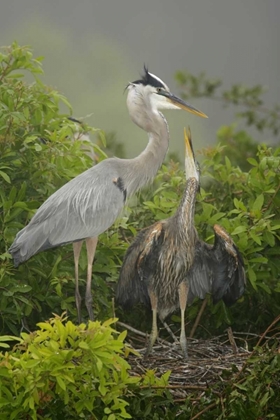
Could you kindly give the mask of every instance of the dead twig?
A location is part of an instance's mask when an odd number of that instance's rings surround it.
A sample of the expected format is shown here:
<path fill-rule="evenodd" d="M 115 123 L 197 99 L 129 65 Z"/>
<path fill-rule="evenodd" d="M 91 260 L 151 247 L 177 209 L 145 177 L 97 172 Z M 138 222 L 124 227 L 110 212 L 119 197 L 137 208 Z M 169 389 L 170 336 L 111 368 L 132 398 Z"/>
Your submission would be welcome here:
<path fill-rule="evenodd" d="M 190 333 L 190 338 L 193 338 L 195 332 L 200 321 L 202 315 L 204 311 L 207 304 L 207 297 L 206 297 L 203 302 L 200 309 L 195 321 L 195 322 Z"/>
<path fill-rule="evenodd" d="M 190 420 L 194 420 L 198 418 L 203 414 L 212 408 L 216 406 L 216 402 L 215 402 L 211 404 L 202 410 L 190 419 Z"/>

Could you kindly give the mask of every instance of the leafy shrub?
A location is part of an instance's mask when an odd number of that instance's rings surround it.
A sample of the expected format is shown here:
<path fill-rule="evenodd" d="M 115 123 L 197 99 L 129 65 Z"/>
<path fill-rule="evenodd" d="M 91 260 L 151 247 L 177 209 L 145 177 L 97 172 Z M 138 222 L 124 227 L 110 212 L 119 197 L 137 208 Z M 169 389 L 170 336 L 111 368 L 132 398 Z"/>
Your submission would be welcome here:
<path fill-rule="evenodd" d="M 1 418 L 18 419 L 38 419 L 42 418 L 63 419 L 79 418 L 98 419 L 104 418 L 111 420 L 129 418 L 126 409 L 127 404 L 121 396 L 128 385 L 137 383 L 139 379 L 128 376 L 128 363 L 121 357 L 126 351 L 124 344 L 125 333 L 118 334 L 111 326 L 116 321 L 112 318 L 102 324 L 98 321 L 90 322 L 87 327 L 84 323 L 76 327 L 72 322 L 56 317 L 38 325 L 40 329 L 30 334 L 22 333 L 19 342 L 12 352 L 0 353 L 0 406 Z"/>

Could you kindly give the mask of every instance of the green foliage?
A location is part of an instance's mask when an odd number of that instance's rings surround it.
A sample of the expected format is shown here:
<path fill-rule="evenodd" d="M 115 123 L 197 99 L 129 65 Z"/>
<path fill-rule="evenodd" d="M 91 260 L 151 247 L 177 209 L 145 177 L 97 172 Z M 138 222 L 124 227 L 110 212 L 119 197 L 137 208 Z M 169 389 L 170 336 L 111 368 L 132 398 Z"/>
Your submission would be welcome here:
<path fill-rule="evenodd" d="M 256 419 L 262 417 L 268 419 L 279 419 L 280 407 L 279 376 L 280 378 L 280 356 L 276 349 L 276 344 L 270 348 L 267 346 L 263 348 L 256 348 L 254 353 L 245 363 L 243 367 L 243 371 L 236 377 L 234 382 L 230 380 L 230 385 L 226 389 L 227 395 L 225 400 L 226 406 L 223 414 L 216 418 L 221 419 L 225 418 L 232 419 Z"/>
<path fill-rule="evenodd" d="M 107 133 L 106 136 L 106 142 L 104 142 L 103 136 L 103 132 L 99 130 L 99 134 L 97 139 L 97 143 L 105 152 L 108 156 L 109 157 L 113 157 L 115 156 L 121 158 L 126 158 L 126 156 L 124 144 L 119 142 L 117 138 L 116 133 L 112 132 Z"/>
<path fill-rule="evenodd" d="M 234 166 L 238 166 L 244 171 L 249 171 L 251 167 L 248 159 L 256 156 L 258 149 L 258 145 L 249 135 L 245 130 L 238 130 L 237 132 L 236 125 L 238 124 L 233 124 L 230 126 L 221 126 L 217 133 L 217 139 L 220 145 L 225 147 L 220 149 L 221 154 L 223 157 L 228 156 L 230 157 L 231 163 Z"/>
<path fill-rule="evenodd" d="M 247 159 L 251 167 L 248 173 L 243 172 L 237 167 L 233 167 L 229 158 L 222 159 L 218 148 L 209 152 L 203 164 L 203 173 L 211 179 L 207 184 L 207 194 L 203 191 L 203 195 L 208 197 L 202 205 L 203 212 L 200 218 L 198 215 L 198 223 L 207 214 L 208 224 L 215 224 L 215 218 L 221 213 L 226 214 L 226 220 L 221 219 L 221 222 L 230 233 L 240 249 L 245 259 L 249 280 L 254 289 L 263 288 L 267 293 L 278 292 L 277 282 L 279 278 L 280 268 L 279 262 L 274 252 L 279 250 L 280 216 L 279 208 L 280 200 L 279 188 L 280 184 L 280 149 L 273 150 L 264 146 L 260 146 L 256 158 Z"/>
<path fill-rule="evenodd" d="M 129 385 L 137 383 L 139 379 L 130 377 L 128 373 L 129 364 L 121 357 L 127 351 L 124 345 L 125 332 L 118 334 L 111 326 L 116 320 L 110 319 L 102 324 L 98 321 L 76 326 L 69 321 L 56 317 L 49 321 L 38 323 L 39 330 L 30 334 L 22 333 L 20 341 L 11 353 L 0 353 L 0 404 L 1 418 L 12 419 L 39 419 L 43 418 L 60 419 L 64 418 L 71 419 L 83 418 L 92 419 L 103 419 L 113 420 L 130 418 L 126 410 L 127 402 L 122 398 L 124 391 Z"/>

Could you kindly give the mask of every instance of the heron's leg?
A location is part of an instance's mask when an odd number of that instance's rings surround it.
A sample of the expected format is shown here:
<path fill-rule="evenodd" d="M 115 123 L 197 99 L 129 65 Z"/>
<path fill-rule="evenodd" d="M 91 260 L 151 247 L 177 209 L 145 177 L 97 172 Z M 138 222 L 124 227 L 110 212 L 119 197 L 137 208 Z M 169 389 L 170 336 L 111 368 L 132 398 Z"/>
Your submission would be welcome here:
<path fill-rule="evenodd" d="M 187 302 L 188 292 L 188 286 L 186 282 L 182 282 L 179 286 L 179 301 L 181 313 L 181 327 L 180 342 L 184 358 L 188 359 L 187 347 L 187 343 L 185 331 L 185 311 Z"/>
<path fill-rule="evenodd" d="M 93 320 L 94 318 L 92 306 L 92 294 L 91 290 L 92 274 L 92 267 L 96 248 L 98 240 L 98 236 L 93 238 L 87 238 L 86 240 L 87 256 L 88 261 L 87 272 L 87 279 L 86 290 L 85 301 L 89 316 L 89 320 Z"/>
<path fill-rule="evenodd" d="M 144 358 L 146 360 L 150 353 L 158 335 L 157 320 L 157 298 L 154 292 L 150 291 L 149 290 L 149 295 L 151 304 L 152 314 L 152 329 L 150 335 L 148 346 L 145 353 Z"/>
<path fill-rule="evenodd" d="M 81 241 L 73 243 L 74 258 L 75 270 L 75 298 L 77 311 L 78 321 L 79 325 L 81 322 L 81 297 L 79 291 L 79 259 L 83 241 Z"/>

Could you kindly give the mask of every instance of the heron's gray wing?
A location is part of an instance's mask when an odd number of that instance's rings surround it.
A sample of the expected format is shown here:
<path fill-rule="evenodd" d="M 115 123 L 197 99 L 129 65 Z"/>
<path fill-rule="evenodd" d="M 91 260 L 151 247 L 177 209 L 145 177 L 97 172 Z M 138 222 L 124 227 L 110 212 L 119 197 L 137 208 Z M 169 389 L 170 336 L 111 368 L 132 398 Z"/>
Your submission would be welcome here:
<path fill-rule="evenodd" d="M 189 271 L 188 271 L 186 279 L 189 286 L 188 299 L 188 304 L 191 304 L 195 297 L 199 297 L 200 299 L 204 299 L 207 293 L 211 293 L 212 289 L 213 277 L 216 265 L 215 259 L 213 259 L 212 246 L 198 240 L 195 246 L 195 254 L 193 263 Z"/>
<path fill-rule="evenodd" d="M 116 291 L 116 300 L 121 306 L 129 308 L 139 302 L 146 304 L 148 306 L 150 305 L 150 301 L 148 293 L 148 286 L 149 280 L 154 273 L 155 265 L 158 260 L 158 254 L 160 247 L 158 247 L 158 239 L 161 235 L 162 231 L 162 224 L 160 221 L 145 229 L 141 230 L 127 251 L 121 268 L 119 279 Z"/>
<path fill-rule="evenodd" d="M 33 255 L 39 252 L 49 248 L 80 240 L 89 237 L 96 237 L 112 225 L 122 210 L 126 196 L 126 192 L 122 180 L 117 170 L 109 164 L 109 158 L 78 176 L 66 184 L 52 195 L 46 201 L 38 210 L 27 226 L 18 233 L 10 249 L 16 265 L 28 259 Z"/>

